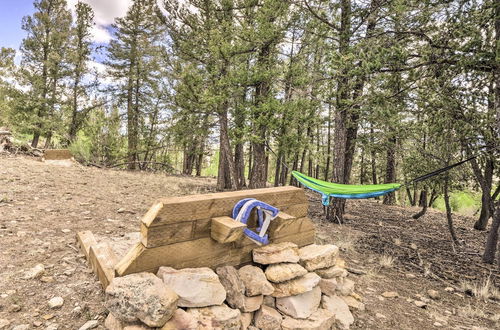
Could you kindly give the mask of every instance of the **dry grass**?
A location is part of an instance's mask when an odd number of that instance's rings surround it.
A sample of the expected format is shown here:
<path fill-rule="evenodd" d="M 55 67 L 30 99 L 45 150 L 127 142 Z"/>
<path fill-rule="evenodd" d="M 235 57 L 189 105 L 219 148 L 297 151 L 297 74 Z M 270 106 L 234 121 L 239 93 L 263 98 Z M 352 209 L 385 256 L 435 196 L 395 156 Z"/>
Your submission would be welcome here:
<path fill-rule="evenodd" d="M 464 292 L 477 298 L 485 301 L 489 299 L 500 300 L 500 290 L 492 284 L 490 277 L 487 278 L 478 283 L 475 283 L 467 281 L 462 281 L 460 284 L 460 289 Z"/>
<path fill-rule="evenodd" d="M 379 260 L 379 265 L 383 268 L 392 268 L 396 259 L 396 258 L 390 255 L 385 254 L 381 256 Z"/>
<path fill-rule="evenodd" d="M 477 305 L 473 307 L 470 303 L 466 307 L 462 307 L 459 309 L 459 313 L 464 317 L 469 318 L 487 318 L 487 316 L 483 309 L 481 309 L 479 305 L 478 307 Z"/>
<path fill-rule="evenodd" d="M 347 235 L 342 235 L 338 237 L 335 241 L 335 245 L 336 245 L 344 252 L 350 251 L 353 249 L 358 238 L 353 234 L 349 233 L 345 234 Z"/>

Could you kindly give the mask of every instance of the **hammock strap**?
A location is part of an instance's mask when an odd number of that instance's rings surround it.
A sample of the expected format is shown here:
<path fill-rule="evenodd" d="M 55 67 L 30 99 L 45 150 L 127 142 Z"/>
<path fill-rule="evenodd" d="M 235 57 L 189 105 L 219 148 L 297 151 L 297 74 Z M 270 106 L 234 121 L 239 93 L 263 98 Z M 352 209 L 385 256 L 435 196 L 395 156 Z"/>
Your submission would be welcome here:
<path fill-rule="evenodd" d="M 406 185 L 410 185 L 410 184 L 419 182 L 447 171 L 453 168 L 461 165 L 478 157 L 480 155 L 476 155 L 474 156 L 459 162 L 450 165 L 434 171 L 418 177 L 413 179 L 407 183 L 403 184 L 402 186 Z"/>

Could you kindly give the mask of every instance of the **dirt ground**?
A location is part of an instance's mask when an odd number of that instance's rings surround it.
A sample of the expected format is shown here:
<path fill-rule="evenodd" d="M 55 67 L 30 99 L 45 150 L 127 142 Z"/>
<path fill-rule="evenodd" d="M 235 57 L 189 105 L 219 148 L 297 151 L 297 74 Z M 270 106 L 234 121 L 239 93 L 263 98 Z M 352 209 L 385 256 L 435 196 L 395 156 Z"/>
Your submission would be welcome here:
<path fill-rule="evenodd" d="M 77 165 L 69 167 L 45 164 L 33 158 L 0 156 L 0 311 L 0 320 L 8 320 L 11 324 L 4 329 L 10 329 L 16 325 L 27 324 L 34 329 L 77 329 L 87 321 L 93 319 L 101 320 L 99 330 L 106 315 L 103 291 L 76 246 L 75 233 L 82 230 L 90 230 L 100 237 L 128 238 L 131 233 L 139 230 L 139 219 L 159 196 L 196 194 L 215 190 L 214 179 L 203 178 L 168 177 L 162 174 L 138 173 L 114 170 L 105 170 Z M 349 268 L 364 275 L 349 274 L 356 281 L 356 292 L 363 297 L 367 309 L 355 312 L 354 329 L 494 329 L 500 327 L 500 305 L 498 300 L 474 298 L 465 287 L 465 283 L 477 285 L 489 279 L 494 292 L 499 290 L 500 276 L 497 266 L 486 266 L 480 262 L 480 255 L 486 234 L 471 230 L 473 219 L 456 216 L 457 233 L 465 244 L 453 247 L 450 243 L 444 214 L 432 210 L 422 219 L 410 220 L 415 209 L 383 206 L 376 201 L 363 201 L 349 202 L 346 224 L 341 225 L 324 222 L 318 197 L 310 193 L 311 204 L 310 214 L 318 230 L 317 239 L 320 243 L 329 242 L 339 245 Z M 46 267 L 42 278 L 25 280 L 26 272 L 39 263 Z M 47 301 L 56 296 L 64 297 L 64 305 L 59 309 L 50 309 Z M 386 291 L 397 291 L 398 298 L 383 298 L 381 294 Z M 439 299 L 429 299 L 427 293 L 430 288 L 439 292 Z M 427 302 L 426 308 L 416 307 L 414 300 Z"/>

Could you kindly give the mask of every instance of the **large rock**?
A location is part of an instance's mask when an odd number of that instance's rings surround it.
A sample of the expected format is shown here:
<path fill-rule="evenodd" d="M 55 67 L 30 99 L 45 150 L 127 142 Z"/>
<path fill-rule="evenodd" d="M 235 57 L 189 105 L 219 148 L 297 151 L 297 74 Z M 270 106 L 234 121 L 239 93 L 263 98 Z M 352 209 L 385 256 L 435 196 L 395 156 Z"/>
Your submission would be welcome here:
<path fill-rule="evenodd" d="M 335 316 L 336 322 L 338 326 L 342 329 L 349 329 L 350 325 L 354 322 L 354 318 L 350 311 L 348 306 L 345 301 L 341 298 L 337 296 L 329 296 L 323 295 L 321 300 L 322 308 L 326 309 L 332 312 Z"/>
<path fill-rule="evenodd" d="M 301 248 L 299 251 L 300 259 L 300 264 L 305 267 L 308 271 L 312 271 L 333 266 L 336 264 L 336 258 L 340 249 L 337 246 L 329 244 L 330 245 L 319 245 L 313 244 Z"/>
<path fill-rule="evenodd" d="M 241 323 L 241 330 L 247 330 L 251 325 L 254 317 L 254 313 L 242 313 L 240 317 Z"/>
<path fill-rule="evenodd" d="M 160 267 L 157 274 L 163 281 L 168 286 L 179 296 L 178 307 L 204 307 L 222 304 L 226 298 L 226 292 L 217 275 L 214 271 L 207 267 L 201 268 L 188 268 L 177 270 L 170 267 Z"/>
<path fill-rule="evenodd" d="M 347 276 L 348 274 L 347 270 L 341 267 L 337 266 L 331 266 L 333 267 L 324 268 L 315 270 L 316 273 L 321 277 L 326 279 L 337 278 L 342 278 Z"/>
<path fill-rule="evenodd" d="M 7 329 L 7 327 L 12 323 L 9 320 L 5 319 L 0 319 L 0 328 L 1 330 L 6 329 Z"/>
<path fill-rule="evenodd" d="M 287 281 L 304 275 L 308 273 L 306 269 L 298 264 L 294 263 L 280 263 L 278 264 L 274 264 L 267 267 L 265 274 L 268 280 L 275 283 L 279 283 Z"/>
<path fill-rule="evenodd" d="M 106 306 L 111 313 L 120 320 L 127 322 L 134 322 L 139 320 L 151 327 L 161 327 L 169 320 L 176 308 L 178 298 L 177 294 L 152 273 L 138 273 L 120 277 L 116 277 L 106 289 Z"/>
<path fill-rule="evenodd" d="M 272 296 L 277 297 L 286 297 L 301 294 L 312 290 L 316 286 L 317 286 L 321 278 L 317 274 L 313 273 L 309 273 L 301 277 L 282 283 L 274 284 L 275 289 Z"/>
<path fill-rule="evenodd" d="M 263 303 L 263 295 L 258 295 L 260 296 L 255 296 L 249 297 L 245 296 L 244 303 L 240 308 L 239 308 L 241 312 L 245 312 L 245 313 L 249 312 L 253 312 L 259 309 Z"/>
<path fill-rule="evenodd" d="M 286 262 L 297 263 L 299 260 L 298 248 L 296 244 L 288 242 L 282 242 L 284 243 L 271 244 L 257 248 L 252 251 L 253 257 L 254 262 L 265 265 Z"/>
<path fill-rule="evenodd" d="M 263 305 L 270 306 L 268 307 L 273 307 L 274 309 L 275 305 L 275 299 L 277 299 L 271 296 L 264 296 L 263 303 Z"/>
<path fill-rule="evenodd" d="M 326 279 L 322 278 L 319 283 L 320 288 L 322 293 L 328 295 L 335 295 L 335 292 L 337 288 L 337 280 L 334 278 Z"/>
<path fill-rule="evenodd" d="M 255 314 L 254 323 L 257 328 L 264 330 L 271 330 L 280 329 L 282 321 L 282 315 L 278 311 L 271 307 L 266 306 L 262 306 Z"/>
<path fill-rule="evenodd" d="M 339 294 L 345 296 L 352 294 L 354 290 L 354 285 L 355 285 L 354 281 L 351 280 L 347 278 L 342 278 L 344 279 L 339 280 L 337 284 L 337 288 L 336 289 Z"/>
<path fill-rule="evenodd" d="M 273 293 L 274 289 L 273 285 L 268 281 L 264 273 L 261 268 L 252 265 L 248 265 L 239 269 L 238 272 L 240 278 L 243 282 L 245 287 L 245 292 L 247 296 L 265 295 L 269 295 Z"/>
<path fill-rule="evenodd" d="M 153 328 L 147 326 L 138 321 L 136 322 L 125 322 L 120 320 L 115 317 L 114 317 L 112 313 L 109 313 L 104 323 L 104 327 L 108 330 L 152 330 Z"/>
<path fill-rule="evenodd" d="M 192 329 L 197 329 L 198 325 L 198 321 L 193 315 L 188 313 L 182 309 L 179 308 L 174 312 L 172 318 L 159 330 L 172 330 L 187 329 L 185 330 Z"/>
<path fill-rule="evenodd" d="M 279 310 L 285 314 L 294 318 L 307 318 L 317 310 L 321 302 L 321 291 L 319 285 L 310 291 L 297 295 L 288 297 L 278 298 L 276 300 L 276 306 Z"/>
<path fill-rule="evenodd" d="M 327 310 L 323 309 L 319 309 L 314 313 L 307 319 L 296 319 L 289 317 L 285 317 L 281 325 L 283 330 L 328 330 L 333 329 L 333 325 L 335 321 L 335 317 L 333 313 Z"/>
<path fill-rule="evenodd" d="M 240 318 L 241 314 L 238 309 L 232 309 L 226 305 L 222 304 L 224 305 L 199 308 L 188 308 L 187 313 L 192 315 L 198 322 L 198 330 L 205 329 L 216 329 L 235 330 L 239 330 L 241 326 L 241 322 Z"/>
<path fill-rule="evenodd" d="M 358 310 L 363 311 L 365 310 L 365 306 L 362 302 L 351 296 L 343 296 L 341 297 L 349 307 L 351 311 L 353 308 Z"/>
<path fill-rule="evenodd" d="M 245 304 L 245 287 L 243 282 L 240 278 L 238 272 L 235 267 L 231 266 L 224 266 L 216 269 L 216 272 L 222 285 L 223 285 L 226 291 L 226 300 L 229 306 L 233 308 L 241 309 Z"/>

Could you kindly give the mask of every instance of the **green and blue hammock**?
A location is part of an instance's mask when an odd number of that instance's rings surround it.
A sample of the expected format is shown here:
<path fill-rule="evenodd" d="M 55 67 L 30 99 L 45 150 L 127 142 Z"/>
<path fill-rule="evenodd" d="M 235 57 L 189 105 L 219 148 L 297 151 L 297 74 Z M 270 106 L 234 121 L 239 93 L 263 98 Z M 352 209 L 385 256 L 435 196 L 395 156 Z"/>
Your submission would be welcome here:
<path fill-rule="evenodd" d="M 328 207 L 331 197 L 347 199 L 363 199 L 372 198 L 385 195 L 395 191 L 399 189 L 403 186 L 421 181 L 449 170 L 477 157 L 476 155 L 467 159 L 418 177 L 404 184 L 395 183 L 363 185 L 356 185 L 333 183 L 313 178 L 297 171 L 292 171 L 291 173 L 295 178 L 299 182 L 306 187 L 322 195 L 322 204 Z"/>

